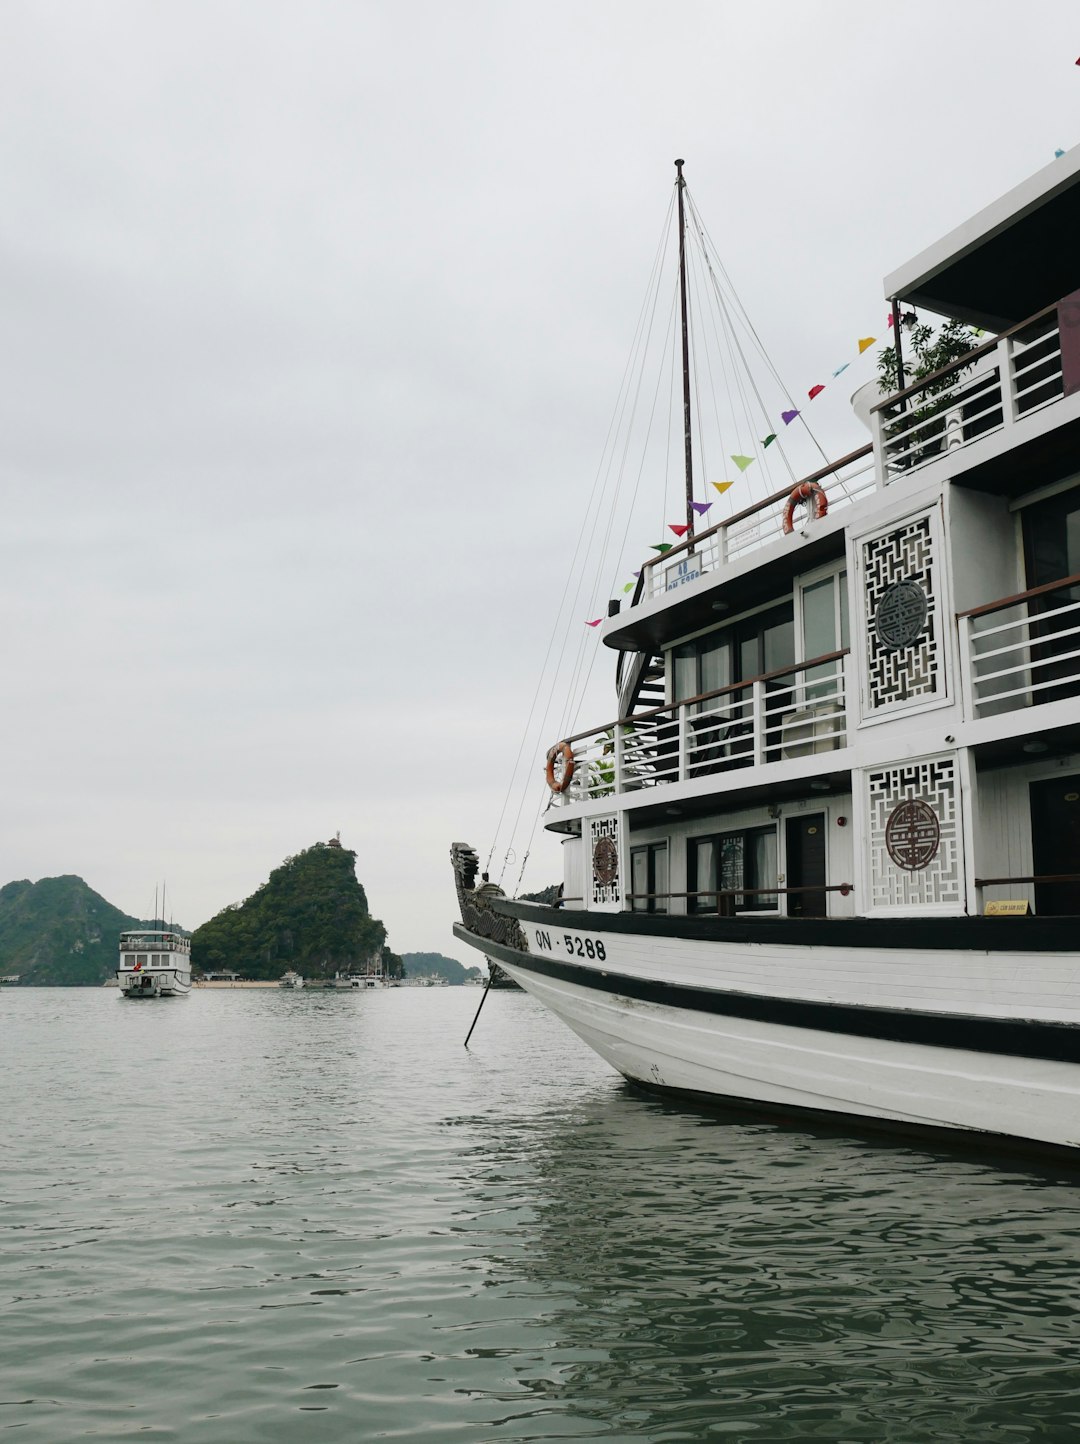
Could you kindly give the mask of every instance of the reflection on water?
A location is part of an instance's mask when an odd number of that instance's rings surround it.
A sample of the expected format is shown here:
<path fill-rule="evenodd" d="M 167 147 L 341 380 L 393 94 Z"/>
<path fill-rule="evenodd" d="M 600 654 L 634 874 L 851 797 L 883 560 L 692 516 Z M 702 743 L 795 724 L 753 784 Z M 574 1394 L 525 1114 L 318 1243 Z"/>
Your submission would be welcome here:
<path fill-rule="evenodd" d="M 1075 1179 L 1000 1159 L 863 1140 L 674 1108 L 630 1091 L 524 995 L 491 994 L 469 1053 L 460 1046 L 479 995 L 457 989 L 338 995 L 224 992 L 141 1006 L 77 991 L 16 990 L 3 994 L 0 1108 L 7 1143 L 0 1193 L 6 1239 L 0 1257 L 0 1432 L 26 1443 L 142 1436 L 204 1444 L 382 1439 L 440 1441 L 612 1440 L 1069 1441 L 1080 1424 L 1080 1204 Z"/>
<path fill-rule="evenodd" d="M 777 1439 L 1066 1439 L 1080 1422 L 1080 1298 L 1077 1286 L 1080 1220 L 1075 1184 L 988 1163 L 677 1110 L 625 1092 L 593 1098 L 564 1120 L 518 1133 L 499 1166 L 528 1158 L 537 1176 L 537 1206 L 528 1259 L 512 1254 L 497 1262 L 509 1293 L 522 1277 L 525 1299 L 570 1292 L 566 1302 L 536 1319 L 556 1353 L 575 1362 L 544 1384 L 546 1402 L 561 1401 L 596 1424 L 595 1437 Z"/>

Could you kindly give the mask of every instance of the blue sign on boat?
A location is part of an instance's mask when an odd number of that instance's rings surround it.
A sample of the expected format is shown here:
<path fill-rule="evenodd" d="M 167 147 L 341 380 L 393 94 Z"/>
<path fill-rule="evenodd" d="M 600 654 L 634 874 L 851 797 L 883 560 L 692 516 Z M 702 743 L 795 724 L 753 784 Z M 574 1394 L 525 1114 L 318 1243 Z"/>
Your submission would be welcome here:
<path fill-rule="evenodd" d="M 700 555 L 694 555 L 680 559 L 676 565 L 668 569 L 665 574 L 665 591 L 673 590 L 698 578 L 701 574 Z"/>

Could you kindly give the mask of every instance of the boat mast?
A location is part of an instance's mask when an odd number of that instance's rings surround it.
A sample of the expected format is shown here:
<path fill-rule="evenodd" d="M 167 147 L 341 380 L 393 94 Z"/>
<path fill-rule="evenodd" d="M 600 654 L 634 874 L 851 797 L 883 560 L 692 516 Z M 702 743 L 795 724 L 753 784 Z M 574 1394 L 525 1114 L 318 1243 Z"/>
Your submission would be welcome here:
<path fill-rule="evenodd" d="M 678 207 L 680 292 L 681 306 L 684 427 L 686 510 L 687 539 L 690 543 L 689 551 L 693 553 L 694 523 L 691 406 L 688 336 L 684 199 L 685 182 L 682 171 L 684 160 L 676 158 Z"/>

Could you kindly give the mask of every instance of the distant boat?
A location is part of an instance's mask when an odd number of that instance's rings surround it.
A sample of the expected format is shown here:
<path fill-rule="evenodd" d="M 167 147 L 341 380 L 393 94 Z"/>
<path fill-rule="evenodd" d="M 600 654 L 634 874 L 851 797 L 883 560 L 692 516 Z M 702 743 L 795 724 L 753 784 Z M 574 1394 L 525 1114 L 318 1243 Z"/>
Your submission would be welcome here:
<path fill-rule="evenodd" d="M 278 982 L 278 986 L 283 989 L 290 989 L 295 990 L 304 988 L 304 978 L 299 974 L 294 971 L 290 970 L 284 973 Z"/>
<path fill-rule="evenodd" d="M 120 955 L 116 978 L 123 997 L 142 998 L 186 996 L 191 990 L 190 938 L 175 929 L 168 929 L 163 926 L 127 931 L 120 935 Z"/>

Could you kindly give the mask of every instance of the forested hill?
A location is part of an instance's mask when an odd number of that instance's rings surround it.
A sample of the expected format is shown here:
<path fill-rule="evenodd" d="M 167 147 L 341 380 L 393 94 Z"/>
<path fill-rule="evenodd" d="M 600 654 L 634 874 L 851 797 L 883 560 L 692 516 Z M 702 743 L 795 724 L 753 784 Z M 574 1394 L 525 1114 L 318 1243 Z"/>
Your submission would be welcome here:
<path fill-rule="evenodd" d="M 143 921 L 126 915 L 94 891 L 79 876 L 67 875 L 37 881 L 13 881 L 0 888 L 0 976 L 19 975 L 20 985 L 100 985 L 116 973 L 119 937 L 123 930 L 145 925 Z"/>
<path fill-rule="evenodd" d="M 366 970 L 381 955 L 386 972 L 401 976 L 401 960 L 387 949 L 385 925 L 370 915 L 365 893 L 355 874 L 356 853 L 335 842 L 317 843 L 285 861 L 247 901 L 225 909 L 195 931 L 192 940 L 192 966 L 202 972 L 233 970 L 251 979 L 280 977 L 284 971 L 292 969 L 311 979 Z"/>
<path fill-rule="evenodd" d="M 466 968 L 458 961 L 434 952 L 403 953 L 402 958 L 408 977 L 421 977 L 434 975 L 445 978 L 450 985 L 463 984 L 467 977 L 481 977 L 481 970 L 477 967 Z"/>

